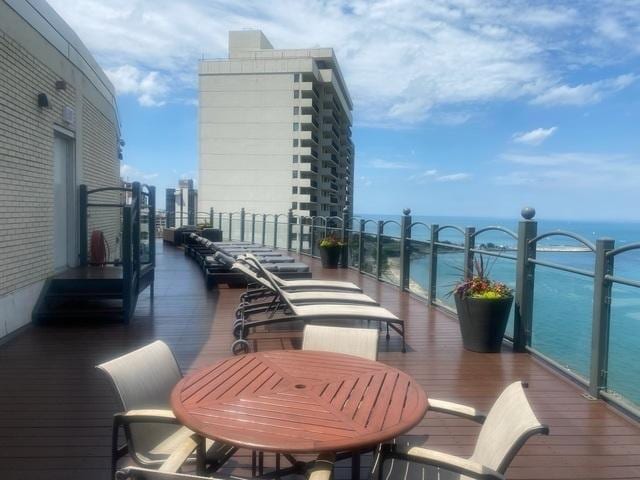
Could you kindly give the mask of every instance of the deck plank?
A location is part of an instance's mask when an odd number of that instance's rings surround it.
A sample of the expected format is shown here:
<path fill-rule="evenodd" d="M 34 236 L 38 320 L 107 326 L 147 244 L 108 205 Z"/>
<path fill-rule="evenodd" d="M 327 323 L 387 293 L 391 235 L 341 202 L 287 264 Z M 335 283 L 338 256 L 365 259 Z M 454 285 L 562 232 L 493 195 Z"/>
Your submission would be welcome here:
<path fill-rule="evenodd" d="M 230 355 L 232 314 L 241 290 L 222 288 L 208 293 L 199 270 L 180 250 L 158 244 L 156 299 L 151 303 L 147 292 L 141 297 L 134 320 L 129 326 L 99 323 L 87 319 L 87 324 L 31 326 L 0 346 L 0 479 L 108 479 L 111 416 L 119 408 L 107 383 L 93 366 L 157 339 L 167 342 L 174 351 L 184 372 L 190 372 Z M 507 350 L 497 355 L 463 351 L 456 321 L 442 312 L 428 307 L 420 300 L 352 270 L 323 270 L 318 262 L 305 257 L 300 260 L 310 264 L 315 277 L 355 282 L 406 322 L 408 353 L 402 354 L 400 338 L 394 332 L 388 344 L 381 335 L 379 359 L 412 375 L 429 395 L 488 409 L 503 387 L 516 379 L 529 381 L 528 397 L 541 420 L 551 427 L 550 437 L 533 437 L 516 458 L 506 476 L 516 479 L 640 479 L 640 426 L 622 416 L 602 402 L 584 399 L 581 389 L 526 354 L 516 354 Z M 467 421 L 431 413 L 403 439 L 455 454 L 470 455 L 479 428 Z M 257 350 L 292 348 L 300 345 L 300 332 L 285 328 L 254 335 L 251 342 Z M 242 450 L 223 473 L 249 474 L 250 455 Z M 349 478 L 349 462 L 340 462 L 335 470 L 337 479 Z M 370 460 L 362 459 L 363 479 Z M 274 461 L 266 455 L 267 467 Z"/>

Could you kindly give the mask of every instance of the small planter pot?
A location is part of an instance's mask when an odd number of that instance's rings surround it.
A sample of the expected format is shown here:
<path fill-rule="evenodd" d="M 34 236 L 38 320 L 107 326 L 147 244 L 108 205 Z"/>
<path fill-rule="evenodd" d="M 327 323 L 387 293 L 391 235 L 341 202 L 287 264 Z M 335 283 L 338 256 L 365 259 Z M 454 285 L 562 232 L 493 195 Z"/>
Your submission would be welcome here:
<path fill-rule="evenodd" d="M 336 269 L 339 263 L 342 246 L 336 246 L 334 247 L 320 247 L 320 255 L 323 268 L 329 268 Z"/>
<path fill-rule="evenodd" d="M 514 297 L 499 299 L 489 299 L 462 297 L 458 294 L 454 295 L 464 348 L 472 351 L 486 353 L 495 353 L 500 352 L 505 331 Z"/>

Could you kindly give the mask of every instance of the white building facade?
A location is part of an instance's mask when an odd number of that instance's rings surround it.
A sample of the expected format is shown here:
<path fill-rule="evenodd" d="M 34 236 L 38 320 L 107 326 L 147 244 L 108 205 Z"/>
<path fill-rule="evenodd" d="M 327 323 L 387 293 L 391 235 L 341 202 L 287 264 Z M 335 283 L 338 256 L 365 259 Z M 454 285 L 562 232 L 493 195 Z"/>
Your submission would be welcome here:
<path fill-rule="evenodd" d="M 202 60 L 199 69 L 199 211 L 237 212 L 243 207 L 250 213 L 285 214 L 291 208 L 296 215 L 315 216 L 341 216 L 345 207 L 350 213 L 353 204 L 354 145 L 351 139 L 352 103 L 332 48 L 275 50 L 261 31 L 231 31 L 229 35 L 229 58 L 222 60 Z"/>

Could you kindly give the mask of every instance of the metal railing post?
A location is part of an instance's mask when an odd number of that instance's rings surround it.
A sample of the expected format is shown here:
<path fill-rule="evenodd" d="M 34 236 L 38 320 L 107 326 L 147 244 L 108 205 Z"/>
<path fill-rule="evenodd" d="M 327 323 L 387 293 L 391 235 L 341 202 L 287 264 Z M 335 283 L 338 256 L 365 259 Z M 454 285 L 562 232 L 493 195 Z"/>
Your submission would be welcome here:
<path fill-rule="evenodd" d="M 469 280 L 473 277 L 474 269 L 474 254 L 472 250 L 475 246 L 475 227 L 466 227 L 464 235 L 464 244 L 463 275 L 465 280 Z"/>
<path fill-rule="evenodd" d="M 261 245 L 264 246 L 266 241 L 266 223 L 267 215 L 265 214 L 263 214 L 262 219 L 262 232 Z"/>
<path fill-rule="evenodd" d="M 156 264 L 156 247 L 155 243 L 156 235 L 156 191 L 155 186 L 149 186 L 149 203 L 148 207 L 149 213 L 148 212 L 149 234 L 149 246 L 150 262 L 154 267 Z M 153 283 L 152 288 L 151 292 L 153 292 Z"/>
<path fill-rule="evenodd" d="M 275 214 L 277 215 L 274 215 L 274 228 L 273 230 L 274 234 L 273 245 L 274 249 L 277 248 L 277 240 L 278 220 L 280 215 L 279 214 Z"/>
<path fill-rule="evenodd" d="M 303 250 L 303 230 L 304 216 L 299 216 L 298 219 L 298 241 L 297 254 L 301 254 Z"/>
<path fill-rule="evenodd" d="M 232 240 L 232 225 L 233 213 L 231 212 L 227 215 L 229 215 L 228 228 L 229 226 L 229 237 L 228 235 L 229 240 Z"/>
<path fill-rule="evenodd" d="M 401 217 L 400 258 L 400 287 L 403 291 L 409 288 L 409 276 L 410 264 L 409 241 L 411 237 L 410 227 L 412 219 L 410 215 L 411 211 L 408 207 L 403 210 L 403 216 Z"/>
<path fill-rule="evenodd" d="M 214 211 L 213 207 L 210 208 L 209 217 L 210 227 L 213 228 L 214 226 Z"/>
<path fill-rule="evenodd" d="M 521 214 L 524 220 L 520 220 L 518 228 L 515 301 L 514 320 L 514 338 L 513 347 L 515 351 L 524 352 L 531 343 L 533 311 L 535 265 L 528 260 L 536 258 L 536 244 L 531 242 L 537 235 L 537 221 L 533 220 L 535 209 L 528 207 L 522 209 Z"/>
<path fill-rule="evenodd" d="M 358 268 L 359 272 L 363 272 L 363 265 L 364 247 L 365 219 L 360 219 L 359 224 L 359 233 L 358 256 Z"/>
<path fill-rule="evenodd" d="M 245 211 L 244 207 L 242 207 L 240 213 L 240 241 L 244 243 L 245 237 Z"/>
<path fill-rule="evenodd" d="M 430 252 L 429 275 L 428 299 L 430 304 L 434 304 L 437 297 L 437 270 L 438 258 L 437 254 L 439 238 L 439 224 L 431 224 L 430 229 Z"/>
<path fill-rule="evenodd" d="M 255 243 L 255 228 L 256 214 L 254 213 L 253 212 L 252 217 L 251 238 L 251 242 L 254 243 Z"/>
<path fill-rule="evenodd" d="M 348 268 L 349 264 L 349 240 L 348 236 L 349 224 L 350 221 L 349 216 L 349 210 L 346 206 L 343 210 L 342 225 L 341 239 L 344 244 L 341 257 L 341 268 Z"/>
<path fill-rule="evenodd" d="M 81 266 L 87 265 L 88 259 L 88 199 L 87 186 L 83 184 L 79 186 L 79 230 L 80 234 L 79 243 L 79 261 Z"/>
<path fill-rule="evenodd" d="M 218 215 L 218 227 L 221 231 L 222 229 L 222 212 L 219 212 Z"/>
<path fill-rule="evenodd" d="M 313 258 L 313 254 L 315 243 L 315 223 L 316 217 L 311 217 L 311 222 L 309 234 L 309 246 L 310 254 Z"/>
<path fill-rule="evenodd" d="M 591 357 L 589 391 L 592 396 L 597 397 L 601 391 L 607 388 L 609 339 L 610 328 L 612 282 L 606 279 L 606 275 L 613 275 L 614 258 L 607 253 L 615 248 L 615 240 L 608 238 L 596 240 L 594 282 Z"/>
<path fill-rule="evenodd" d="M 376 251 L 376 276 L 379 281 L 381 277 L 382 261 L 381 250 L 382 252 L 382 236 L 384 232 L 384 221 L 380 220 L 377 223 Z"/>
<path fill-rule="evenodd" d="M 287 240 L 286 245 L 287 251 L 291 251 L 292 249 L 293 233 L 293 210 L 289 208 L 288 212 L 287 223 Z"/>

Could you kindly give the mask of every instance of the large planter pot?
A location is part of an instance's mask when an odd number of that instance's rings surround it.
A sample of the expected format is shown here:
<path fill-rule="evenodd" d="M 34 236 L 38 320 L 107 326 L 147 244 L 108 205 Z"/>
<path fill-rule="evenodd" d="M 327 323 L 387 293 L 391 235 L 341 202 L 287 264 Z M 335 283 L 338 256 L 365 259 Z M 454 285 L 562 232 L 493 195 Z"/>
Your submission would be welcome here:
<path fill-rule="evenodd" d="M 455 294 L 455 300 L 464 348 L 475 352 L 494 353 L 500 352 L 505 331 L 514 297 L 509 297 L 501 299 L 488 299 L 464 297 Z"/>
<path fill-rule="evenodd" d="M 333 247 L 320 247 L 320 255 L 323 268 L 337 268 L 339 263 L 342 246 L 335 246 Z"/>

